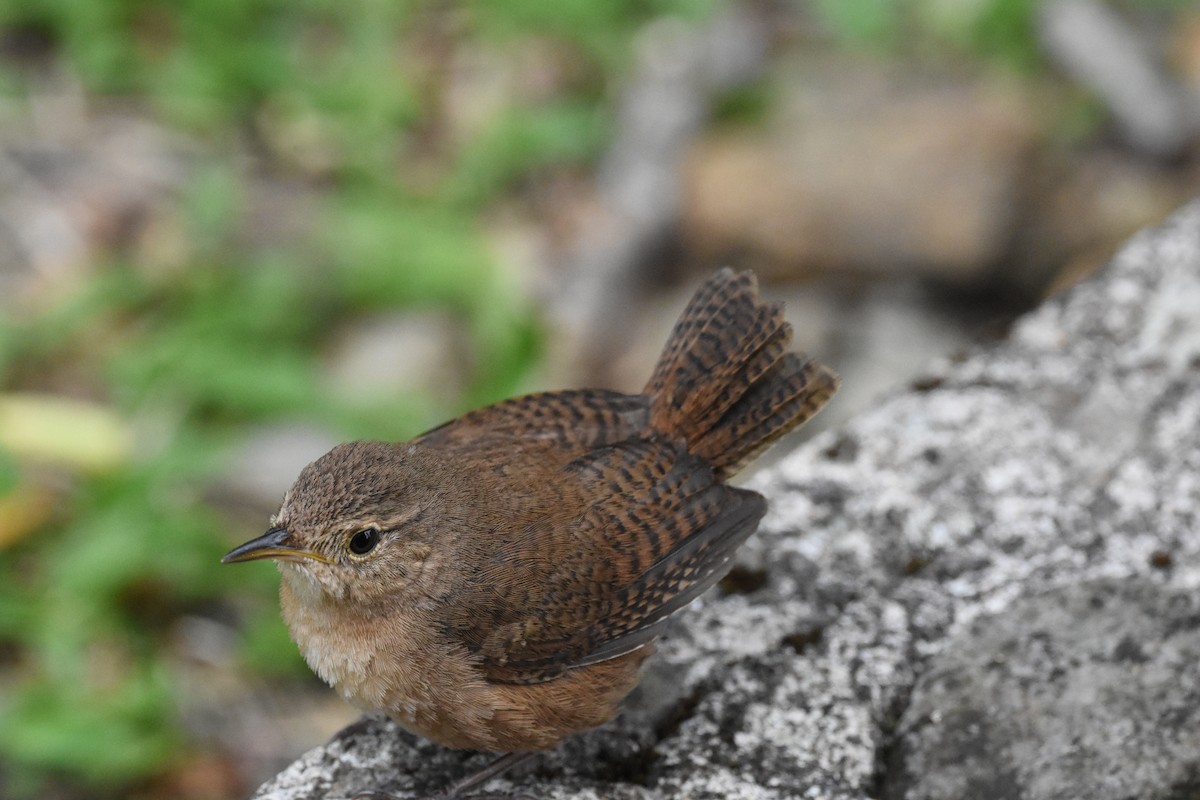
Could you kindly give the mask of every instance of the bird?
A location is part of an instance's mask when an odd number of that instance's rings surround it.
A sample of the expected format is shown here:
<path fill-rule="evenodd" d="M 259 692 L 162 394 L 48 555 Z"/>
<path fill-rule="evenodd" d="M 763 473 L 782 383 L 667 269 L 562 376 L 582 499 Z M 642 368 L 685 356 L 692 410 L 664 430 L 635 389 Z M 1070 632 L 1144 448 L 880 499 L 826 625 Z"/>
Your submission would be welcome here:
<path fill-rule="evenodd" d="M 447 747 L 505 754 L 487 769 L 452 784 L 445 794 L 456 795 L 539 751 L 555 748 L 568 736 L 604 724 L 616 714 L 671 619 L 730 570 L 737 549 L 756 529 L 768 506 L 762 494 L 728 484 L 730 478 L 784 434 L 808 420 L 831 399 L 840 382 L 834 371 L 790 347 L 792 331 L 780 304 L 761 301 L 754 273 L 721 269 L 699 287 L 676 323 L 644 389 L 636 395 L 601 389 L 549 391 L 509 399 L 465 414 L 406 442 L 358 441 L 340 444 L 301 470 L 265 533 L 225 554 L 224 563 L 274 559 L 281 574 L 280 599 L 283 618 L 310 668 L 360 710 L 385 712 L 401 726 Z"/>

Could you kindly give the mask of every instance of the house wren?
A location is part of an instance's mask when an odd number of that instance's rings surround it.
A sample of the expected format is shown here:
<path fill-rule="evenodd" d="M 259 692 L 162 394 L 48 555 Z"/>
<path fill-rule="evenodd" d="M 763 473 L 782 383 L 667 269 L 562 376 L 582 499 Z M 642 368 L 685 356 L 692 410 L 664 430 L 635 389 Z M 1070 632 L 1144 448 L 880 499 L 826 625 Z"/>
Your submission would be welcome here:
<path fill-rule="evenodd" d="M 227 553 L 225 563 L 273 557 L 280 568 L 282 613 L 309 666 L 356 707 L 384 711 L 406 728 L 449 747 L 524 754 L 554 747 L 566 736 L 605 723 L 638 681 L 640 668 L 672 616 L 728 572 L 736 549 L 755 529 L 767 506 L 761 495 L 724 482 L 768 445 L 818 412 L 835 391 L 839 380 L 831 370 L 788 349 L 792 333 L 779 305 L 760 302 L 754 275 L 721 270 L 699 289 L 675 326 L 650 381 L 640 394 L 581 390 L 532 394 L 476 410 L 404 443 L 361 441 L 340 445 L 303 469 L 265 534 Z"/>

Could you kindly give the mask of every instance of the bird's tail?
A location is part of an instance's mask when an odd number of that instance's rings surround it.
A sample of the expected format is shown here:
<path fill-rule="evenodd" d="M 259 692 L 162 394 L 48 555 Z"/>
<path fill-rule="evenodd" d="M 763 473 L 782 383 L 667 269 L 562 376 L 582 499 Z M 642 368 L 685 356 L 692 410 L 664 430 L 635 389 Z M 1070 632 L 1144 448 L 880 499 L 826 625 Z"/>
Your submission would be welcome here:
<path fill-rule="evenodd" d="M 689 451 L 710 461 L 722 477 L 733 474 L 781 436 L 806 421 L 825 405 L 838 387 L 839 379 L 831 370 L 804 355 L 788 351 L 793 329 L 783 318 L 781 304 L 760 302 L 755 276 L 749 271 L 736 274 L 726 267 L 700 287 L 674 327 L 655 370 L 644 391 L 651 401 L 651 427 L 665 435 L 685 439 Z"/>

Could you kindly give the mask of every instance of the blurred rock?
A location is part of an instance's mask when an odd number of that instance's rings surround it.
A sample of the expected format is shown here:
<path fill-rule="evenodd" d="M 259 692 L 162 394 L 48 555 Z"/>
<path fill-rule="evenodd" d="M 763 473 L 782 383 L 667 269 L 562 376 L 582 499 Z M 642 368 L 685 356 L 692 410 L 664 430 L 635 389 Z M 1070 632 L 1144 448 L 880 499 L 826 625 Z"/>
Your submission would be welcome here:
<path fill-rule="evenodd" d="M 287 676 L 285 669 L 263 678 L 233 667 L 244 659 L 244 645 L 233 626 L 210 619 L 189 618 L 178 623 L 172 633 L 174 642 L 171 664 L 175 699 L 180 720 L 189 737 L 207 750 L 235 755 L 237 790 L 206 796 L 210 798 L 246 797 L 257 786 L 286 766 L 296 753 L 314 746 L 354 720 L 358 714 L 335 694 L 313 691 L 311 680 Z M 280 661 L 298 657 L 294 652 L 280 653 Z M 177 797 L 168 791 L 154 796 Z"/>
<path fill-rule="evenodd" d="M 877 405 L 886 396 L 896 393 L 935 356 L 946 356 L 963 351 L 978 340 L 978 331 L 972 331 L 960 315 L 949 313 L 915 281 L 895 280 L 868 286 L 857 292 L 805 292 L 788 300 L 787 316 L 799 333 L 817 315 L 823 313 L 833 317 L 818 354 L 824 362 L 837 364 L 842 380 L 836 403 L 831 404 L 827 418 L 818 418 L 822 426 L 837 425 Z"/>
<path fill-rule="evenodd" d="M 939 79 L 925 83 L 896 78 L 881 67 L 852 63 L 805 68 L 803 76 L 788 82 L 804 89 L 780 100 L 787 109 L 772 120 L 767 131 L 741 131 L 708 137 L 693 151 L 688 163 L 685 226 L 690 239 L 709 262 L 746 249 L 765 257 L 764 272 L 795 277 L 823 270 L 853 270 L 877 275 L 904 271 L 964 284 L 982 279 L 1003 255 L 1014 227 L 1027 156 L 1035 142 L 1036 122 L 1022 103 L 984 86 Z"/>
<path fill-rule="evenodd" d="M 760 531 L 741 550 L 730 594 L 709 593 L 680 617 L 648 669 L 644 692 L 616 722 L 573 739 L 529 768 L 493 781 L 490 787 L 545 798 L 867 798 L 1001 797 L 1172 800 L 1194 794 L 1200 772 L 1196 693 L 1200 632 L 1200 369 L 1200 207 L 1197 201 L 1161 229 L 1137 236 L 1098 277 L 1021 319 L 1007 342 L 956 362 L 937 363 L 914 388 L 822 436 L 754 482 L 772 501 Z M 261 800 L 316 800 L 380 789 L 405 797 L 424 796 L 486 761 L 483 756 L 445 750 L 371 716 L 360 727 L 301 758 L 257 793 Z"/>
<path fill-rule="evenodd" d="M 1200 9 L 1193 9 L 1189 11 L 1182 11 L 1168 32 L 1169 40 L 1168 50 L 1169 58 L 1182 82 L 1194 98 L 1200 98 Z"/>
<path fill-rule="evenodd" d="M 69 85 L 54 84 L 32 92 L 31 129 L 4 132 L 0 147 L 0 311 L 26 311 L 41 296 L 86 274 L 95 252 L 130 244 L 155 213 L 158 206 L 180 188 L 186 176 L 186 148 L 180 138 L 157 126 L 129 116 L 84 114 L 82 100 Z"/>
<path fill-rule="evenodd" d="M 1164 70 L 1161 57 L 1145 44 L 1139 32 L 1105 4 L 1096 0 L 1055 0 L 1039 5 L 1039 29 L 1044 46 L 1069 74 L 1103 100 L 1125 138 L 1138 152 L 1155 158 L 1172 159 L 1184 154 L 1200 129 L 1200 104 L 1195 96 L 1189 96 Z"/>
<path fill-rule="evenodd" d="M 1063 290 L 1102 266 L 1124 239 L 1143 227 L 1161 222 L 1175 208 L 1195 194 L 1196 187 L 1180 176 L 1155 169 L 1131 154 L 1097 147 L 1059 159 L 1049 159 L 1031 180 L 1030 200 L 1026 223 L 1021 226 L 1013 248 L 1015 255 L 1004 264 L 1003 283 L 1030 297 Z"/>
<path fill-rule="evenodd" d="M 331 392 L 351 402 L 360 402 L 412 394 L 431 393 L 435 399 L 452 401 L 460 397 L 466 386 L 469 348 L 464 338 L 463 321 L 451 314 L 435 310 L 415 311 L 381 314 L 352 322 L 341 331 L 326 359 L 325 380 Z"/>
<path fill-rule="evenodd" d="M 327 430 L 299 423 L 277 423 L 258 427 L 245 432 L 235 450 L 230 453 L 222 482 L 217 491 L 253 511 L 264 516 L 277 510 L 284 493 L 292 484 L 303 467 L 322 455 L 341 441 Z"/>
<path fill-rule="evenodd" d="M 637 61 L 618 101 L 616 128 L 611 146 L 598 168 L 594 196 L 588 199 L 586 213 L 575 216 L 580 224 L 560 257 L 562 274 L 556 276 L 548 308 L 556 331 L 550 356 L 570 384 L 609 382 L 603 368 L 608 354 L 628 343 L 627 330 L 632 320 L 631 310 L 641 282 L 638 271 L 660 252 L 677 227 L 681 210 L 683 160 L 694 136 L 700 131 L 716 94 L 754 79 L 765 65 L 768 30 L 750 5 L 732 4 L 701 28 L 671 16 L 652 21 L 637 35 Z"/>
<path fill-rule="evenodd" d="M 240 163 L 240 181 L 237 187 L 242 205 L 237 234 L 237 246 L 249 252 L 271 252 L 313 240 L 313 231 L 325 223 L 323 204 L 328 199 L 322 186 L 306 183 L 287 175 L 264 174 L 251 163 Z"/>

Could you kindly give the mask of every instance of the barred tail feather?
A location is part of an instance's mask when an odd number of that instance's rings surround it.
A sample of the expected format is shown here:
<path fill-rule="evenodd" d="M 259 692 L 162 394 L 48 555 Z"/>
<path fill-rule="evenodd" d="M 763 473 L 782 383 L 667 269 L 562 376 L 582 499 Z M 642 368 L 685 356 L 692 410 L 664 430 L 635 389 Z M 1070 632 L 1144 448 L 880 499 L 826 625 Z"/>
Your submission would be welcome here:
<path fill-rule="evenodd" d="M 773 442 L 813 416 L 837 390 L 838 378 L 831 370 L 801 354 L 787 351 L 792 335 L 791 327 L 783 318 L 781 305 L 760 302 L 755 278 L 751 272 L 736 274 L 725 268 L 700 287 L 672 331 L 659 362 L 643 393 L 650 398 L 652 428 L 665 435 L 686 440 L 689 451 L 708 460 L 723 477 L 734 473 Z"/>

